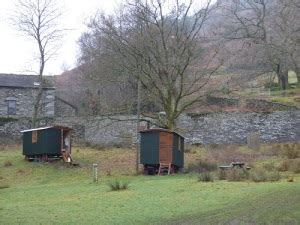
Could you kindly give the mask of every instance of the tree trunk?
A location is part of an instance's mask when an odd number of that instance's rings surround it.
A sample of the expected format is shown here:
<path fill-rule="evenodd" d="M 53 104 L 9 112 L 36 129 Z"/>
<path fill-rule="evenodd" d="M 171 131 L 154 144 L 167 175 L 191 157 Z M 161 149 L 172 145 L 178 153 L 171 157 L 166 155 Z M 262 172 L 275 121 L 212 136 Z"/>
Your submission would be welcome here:
<path fill-rule="evenodd" d="M 38 124 L 37 121 L 40 109 L 41 102 L 43 91 L 43 82 L 42 75 L 39 75 L 39 86 L 37 95 L 35 99 L 33 110 L 32 121 L 32 128 L 36 128 Z"/>
<path fill-rule="evenodd" d="M 280 89 L 282 90 L 286 90 L 288 87 L 288 78 L 287 74 L 289 73 L 281 72 L 281 74 L 279 76 L 279 81 Z"/>
<path fill-rule="evenodd" d="M 296 67 L 298 68 L 295 68 L 295 71 L 297 79 L 297 84 L 300 85 L 300 67 Z"/>
<path fill-rule="evenodd" d="M 278 78 L 279 86 L 281 90 L 286 90 L 288 87 L 288 71 L 282 63 L 281 63 L 277 65 L 276 73 Z"/>

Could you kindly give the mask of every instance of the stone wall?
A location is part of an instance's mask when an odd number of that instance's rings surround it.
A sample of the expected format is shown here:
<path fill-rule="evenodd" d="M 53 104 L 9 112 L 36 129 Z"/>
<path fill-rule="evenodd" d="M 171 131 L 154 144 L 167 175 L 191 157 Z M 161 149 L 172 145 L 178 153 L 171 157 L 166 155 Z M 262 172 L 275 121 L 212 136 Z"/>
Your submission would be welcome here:
<path fill-rule="evenodd" d="M 19 139 L 22 137 L 21 130 L 30 129 L 31 127 L 31 120 L 30 118 L 22 117 L 24 118 L 20 118 L 8 120 L 4 121 L 2 117 L 2 119 L 0 119 L 0 138 L 6 138 Z M 41 120 L 39 120 L 39 122 L 41 127 L 52 125 L 54 121 L 52 118 L 45 118 Z"/>
<path fill-rule="evenodd" d="M 179 132 L 185 136 L 187 143 L 220 144 L 241 144 L 246 143 L 248 134 L 254 132 L 260 132 L 260 138 L 263 142 L 282 141 L 300 141 L 300 110 L 293 110 L 289 111 L 279 111 L 268 113 L 256 113 L 252 112 L 246 113 L 237 112 L 229 113 L 214 113 L 190 116 L 184 115 L 179 118 L 178 124 L 180 128 Z M 54 125 L 52 124 L 69 126 L 74 128 L 76 139 L 82 139 L 94 143 L 106 145 L 130 145 L 136 141 L 136 125 L 135 116 L 119 116 L 115 117 L 62 117 L 56 118 L 52 121 L 47 121 L 43 124 Z M 17 131 L 24 129 L 28 129 L 29 123 L 23 120 L 0 124 L 0 136 L 19 137 L 22 135 Z"/>
<path fill-rule="evenodd" d="M 190 143 L 217 144 L 241 144 L 246 143 L 248 134 L 254 132 L 259 132 L 261 141 L 265 142 L 280 141 L 300 141 L 300 110 L 294 110 L 290 111 L 277 111 L 269 113 L 257 113 L 251 112 L 243 113 L 239 112 L 227 113 L 215 113 L 190 117 L 188 116 L 181 116 L 178 126 L 182 128 L 181 132 L 186 136 L 186 141 Z"/>
<path fill-rule="evenodd" d="M 136 140 L 136 116 L 118 116 L 102 117 L 64 117 L 56 118 L 55 123 L 67 126 L 73 126 L 75 130 L 74 124 L 80 125 L 84 125 L 84 133 L 81 134 L 84 140 L 95 144 L 100 144 L 110 146 L 114 145 L 118 145 L 131 146 Z"/>

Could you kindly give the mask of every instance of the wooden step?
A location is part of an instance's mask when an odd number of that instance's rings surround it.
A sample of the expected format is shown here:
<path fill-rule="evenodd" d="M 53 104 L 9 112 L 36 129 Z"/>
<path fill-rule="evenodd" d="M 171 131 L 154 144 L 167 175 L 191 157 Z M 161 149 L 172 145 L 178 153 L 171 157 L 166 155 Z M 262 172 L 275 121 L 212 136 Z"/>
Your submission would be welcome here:
<path fill-rule="evenodd" d="M 167 171 L 169 176 L 171 172 L 171 163 L 160 163 L 158 174 L 159 176 L 163 171 Z"/>

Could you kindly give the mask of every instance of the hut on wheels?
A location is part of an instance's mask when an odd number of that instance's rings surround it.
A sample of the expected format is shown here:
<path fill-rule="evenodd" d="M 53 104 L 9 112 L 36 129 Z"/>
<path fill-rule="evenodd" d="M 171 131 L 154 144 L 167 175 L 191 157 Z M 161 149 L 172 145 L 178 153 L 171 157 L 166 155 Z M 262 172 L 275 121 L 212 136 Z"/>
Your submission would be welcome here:
<path fill-rule="evenodd" d="M 184 137 L 175 132 L 169 130 L 163 129 L 148 129 L 140 132 L 140 163 L 144 165 L 144 174 L 160 174 L 166 172 L 169 174 L 173 172 L 176 172 L 184 166 Z"/>
<path fill-rule="evenodd" d="M 25 159 L 30 161 L 34 160 L 41 161 L 47 161 L 51 158 L 63 158 L 63 161 L 71 163 L 73 161 L 71 155 L 71 135 L 72 129 L 68 127 L 60 126 L 47 126 L 49 127 L 44 127 L 26 130 L 21 131 L 23 134 L 23 155 L 25 155 Z"/>

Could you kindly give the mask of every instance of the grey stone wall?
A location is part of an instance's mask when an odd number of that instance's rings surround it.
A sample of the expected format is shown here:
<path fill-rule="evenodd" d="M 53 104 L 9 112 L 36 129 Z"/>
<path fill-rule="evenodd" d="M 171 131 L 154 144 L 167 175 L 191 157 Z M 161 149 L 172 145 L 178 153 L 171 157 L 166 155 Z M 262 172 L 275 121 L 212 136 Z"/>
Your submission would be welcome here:
<path fill-rule="evenodd" d="M 9 115 L 15 117 L 27 117 L 32 115 L 33 109 L 33 104 L 35 100 L 36 96 L 38 92 L 38 89 L 32 88 L 26 88 L 0 87 L 0 116 L 8 116 L 8 111 L 7 100 L 16 100 L 16 115 Z M 41 115 L 46 117 L 50 117 L 54 116 L 54 89 L 45 89 L 43 93 L 42 100 Z"/>
<path fill-rule="evenodd" d="M 6 138 L 19 139 L 23 136 L 22 135 L 20 132 L 21 130 L 30 129 L 31 127 L 31 120 L 32 119 L 23 117 L 24 118 L 20 118 L 10 121 L 5 121 L 7 122 L 1 121 L 0 122 L 0 138 Z M 53 118 L 44 118 L 41 120 L 39 120 L 40 126 L 43 127 L 47 126 L 52 125 L 54 121 Z"/>
<path fill-rule="evenodd" d="M 107 145 L 124 145 L 129 146 L 136 141 L 136 122 L 135 117 L 131 116 L 119 116 L 121 117 L 107 118 L 99 118 L 95 120 L 94 119 L 87 122 L 86 127 L 85 139 L 93 143 L 97 143 Z"/>
<path fill-rule="evenodd" d="M 187 142 L 192 143 L 215 144 L 241 144 L 246 143 L 248 133 L 259 132 L 261 141 L 265 142 L 278 141 L 300 141 L 300 110 L 293 110 L 291 111 L 277 111 L 269 113 L 256 113 L 250 112 L 244 113 L 240 112 L 226 113 L 215 113 L 190 117 L 186 116 L 182 116 L 179 120 L 179 127 L 181 127 Z"/>
<path fill-rule="evenodd" d="M 246 143 L 248 134 L 254 132 L 260 132 L 260 138 L 263 142 L 282 141 L 300 141 L 300 110 L 294 110 L 290 111 L 277 111 L 270 113 L 255 113 L 251 112 L 247 113 L 243 112 L 223 113 L 213 113 L 202 115 L 197 115 L 190 116 L 184 115 L 179 118 L 178 125 L 180 128 L 179 132 L 185 136 L 187 143 L 220 144 L 241 144 Z M 56 118 L 51 121 L 45 121 L 43 125 L 63 125 L 73 127 L 75 132 L 75 138 L 85 140 L 94 143 L 106 145 L 130 145 L 136 142 L 136 125 L 135 116 L 118 116 L 116 117 L 62 117 Z M 0 124 L 0 136 L 9 137 L 19 137 L 22 135 L 17 131 L 30 128 L 30 124 L 24 120 L 18 120 L 18 121 Z"/>
<path fill-rule="evenodd" d="M 255 132 L 259 132 L 261 141 L 265 142 L 280 141 L 300 141 L 300 110 L 293 110 L 291 111 L 277 111 L 270 113 L 252 113 L 254 112 L 242 113 L 214 113 L 196 116 L 191 117 L 191 116 L 184 115 L 180 117 L 178 122 L 179 132 L 185 136 L 187 143 L 220 144 L 243 144 L 247 142 L 247 134 Z M 120 121 L 116 120 L 97 118 L 87 121 L 85 125 L 85 139 L 94 143 L 105 144 L 115 144 L 128 143 L 130 139 L 134 142 L 136 139 L 136 123 L 133 116 L 127 118 L 123 116 Z"/>

